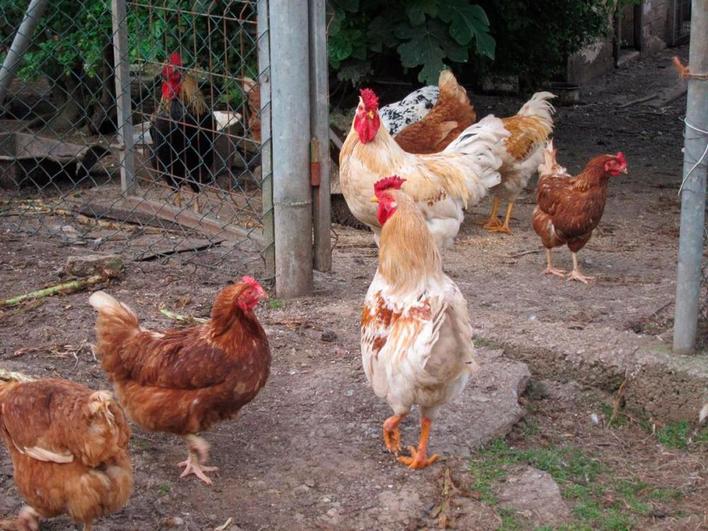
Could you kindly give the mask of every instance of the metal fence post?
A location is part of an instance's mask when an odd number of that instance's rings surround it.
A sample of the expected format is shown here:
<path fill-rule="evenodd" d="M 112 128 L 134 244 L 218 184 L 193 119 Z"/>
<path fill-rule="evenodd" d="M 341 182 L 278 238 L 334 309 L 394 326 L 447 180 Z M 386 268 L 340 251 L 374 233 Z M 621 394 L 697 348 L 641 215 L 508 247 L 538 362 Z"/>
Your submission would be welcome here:
<path fill-rule="evenodd" d="M 272 146 L 271 127 L 271 95 L 270 72 L 270 40 L 268 10 L 268 0 L 258 0 L 257 9 L 257 26 L 258 66 L 259 70 L 257 82 L 260 89 L 261 154 L 262 210 L 263 238 L 264 242 L 263 254 L 267 277 L 275 277 L 275 244 L 273 198 Z"/>
<path fill-rule="evenodd" d="M 330 230 L 331 216 L 330 199 L 331 195 L 330 182 L 329 115 L 328 60 L 326 26 L 326 0 L 309 0 L 310 38 L 310 73 L 311 131 L 313 142 L 312 149 L 317 151 L 316 155 L 319 162 L 319 185 L 313 188 L 314 250 L 314 266 L 317 270 L 326 272 L 331 270 L 331 247 Z"/>
<path fill-rule="evenodd" d="M 312 200 L 309 170 L 310 152 L 310 103 L 308 36 L 308 12 L 305 1 L 279 0 L 269 0 L 269 21 L 271 40 L 271 58 L 273 194 L 275 237 L 276 293 L 278 297 L 294 297 L 309 294 L 312 289 Z"/>
<path fill-rule="evenodd" d="M 125 0 L 112 0 L 112 19 L 116 97 L 118 136 L 121 147 L 121 152 L 119 157 L 121 178 L 121 189 L 123 193 L 130 193 L 135 184 L 134 146 L 133 141 L 132 106 L 130 83 L 129 45 L 127 30 L 127 12 Z"/>
<path fill-rule="evenodd" d="M 20 61 L 31 41 L 32 34 L 36 25 L 41 17 L 47 4 L 47 0 L 31 0 L 24 17 L 16 33 L 11 46 L 0 70 L 0 106 L 3 103 L 12 80 L 19 66 Z"/>
<path fill-rule="evenodd" d="M 673 349 L 675 353 L 689 353 L 694 349 L 696 341 L 698 312 L 700 292 L 701 265 L 703 250 L 703 236 L 705 228 L 706 177 L 708 165 L 708 80 L 689 77 L 688 86 L 684 154 L 683 177 L 681 192 L 681 214 L 674 328 Z M 696 74 L 708 74 L 708 0 L 693 0 L 690 39 L 689 68 Z"/>

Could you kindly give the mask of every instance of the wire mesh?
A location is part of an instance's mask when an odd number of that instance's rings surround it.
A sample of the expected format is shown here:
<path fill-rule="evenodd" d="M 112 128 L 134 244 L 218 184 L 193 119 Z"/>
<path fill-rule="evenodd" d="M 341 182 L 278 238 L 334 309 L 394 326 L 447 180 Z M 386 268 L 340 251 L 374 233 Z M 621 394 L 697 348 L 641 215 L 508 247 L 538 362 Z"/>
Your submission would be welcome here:
<path fill-rule="evenodd" d="M 42 234 L 101 251 L 124 253 L 136 261 L 180 255 L 180 260 L 222 270 L 227 263 L 237 270 L 260 263 L 264 251 L 262 191 L 271 177 L 261 173 L 261 145 L 269 140 L 261 137 L 258 85 L 259 74 L 258 47 L 257 1 L 197 0 L 147 0 L 123 1 L 126 16 L 116 22 L 127 35 L 127 53 L 119 53 L 129 64 L 115 63 L 111 2 L 107 0 L 52 0 L 38 20 L 29 47 L 0 107 L 0 214 L 14 231 Z M 6 0 L 0 18 L 0 62 L 9 54 L 27 7 L 27 0 Z M 119 140 L 115 74 L 123 65 L 129 74 L 130 110 L 133 134 L 124 144 Z M 131 160 L 129 176 L 125 178 L 126 160 Z"/>

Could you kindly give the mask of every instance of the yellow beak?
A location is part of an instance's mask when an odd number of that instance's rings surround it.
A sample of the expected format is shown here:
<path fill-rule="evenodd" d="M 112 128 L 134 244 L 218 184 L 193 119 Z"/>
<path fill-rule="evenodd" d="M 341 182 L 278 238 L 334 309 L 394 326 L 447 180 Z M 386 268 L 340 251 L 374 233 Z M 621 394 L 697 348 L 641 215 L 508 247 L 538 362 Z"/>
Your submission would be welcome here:
<path fill-rule="evenodd" d="M 628 174 L 628 169 L 629 168 L 625 167 L 621 170 L 621 173 L 626 174 Z"/>
<path fill-rule="evenodd" d="M 375 194 L 374 196 L 373 196 L 370 198 L 370 202 L 374 203 L 378 203 L 379 201 Z"/>

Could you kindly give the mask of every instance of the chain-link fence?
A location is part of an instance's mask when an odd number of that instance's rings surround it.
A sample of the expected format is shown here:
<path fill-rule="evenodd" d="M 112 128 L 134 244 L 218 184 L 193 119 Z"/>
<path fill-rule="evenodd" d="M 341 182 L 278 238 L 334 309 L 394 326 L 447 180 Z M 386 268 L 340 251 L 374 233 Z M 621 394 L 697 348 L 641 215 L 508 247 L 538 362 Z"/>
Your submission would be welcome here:
<path fill-rule="evenodd" d="M 263 223 L 268 217 L 271 174 L 261 170 L 268 155 L 269 138 L 261 133 L 258 79 L 268 75 L 268 56 L 259 58 L 259 38 L 267 38 L 267 17 L 259 19 L 257 1 L 209 0 L 31 0 L 4 0 L 0 20 L 0 59 L 5 65 L 0 72 L 0 162 L 1 214 L 15 231 L 46 235 L 106 252 L 117 252 L 139 260 L 179 255 L 182 260 L 222 269 L 229 263 L 232 275 L 244 264 L 259 263 L 271 244 Z M 264 188 L 268 191 L 263 209 Z"/>

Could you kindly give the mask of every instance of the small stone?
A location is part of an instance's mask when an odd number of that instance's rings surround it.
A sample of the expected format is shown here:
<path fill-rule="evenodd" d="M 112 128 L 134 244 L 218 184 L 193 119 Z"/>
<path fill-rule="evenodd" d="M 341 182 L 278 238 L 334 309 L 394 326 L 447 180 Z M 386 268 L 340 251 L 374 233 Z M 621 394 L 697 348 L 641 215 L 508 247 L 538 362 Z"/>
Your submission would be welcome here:
<path fill-rule="evenodd" d="M 507 481 L 499 497 L 500 506 L 516 511 L 532 522 L 533 526 L 557 525 L 566 522 L 570 517 L 570 510 L 562 497 L 558 486 L 549 473 L 527 466 L 520 474 L 510 477 Z"/>
<path fill-rule="evenodd" d="M 337 338 L 337 334 L 332 331 L 326 331 L 321 334 L 321 341 L 326 342 L 332 342 L 336 340 Z"/>
<path fill-rule="evenodd" d="M 305 480 L 304 484 L 309 487 L 312 488 L 314 488 L 316 484 L 315 480 L 311 478 L 309 478 Z"/>
<path fill-rule="evenodd" d="M 174 515 L 173 517 L 169 517 L 165 518 L 162 522 L 162 527 L 169 528 L 175 528 L 183 526 L 185 523 L 183 519 Z"/>
<path fill-rule="evenodd" d="M 299 485 L 293 489 L 293 493 L 296 495 L 301 495 L 305 494 L 310 491 L 310 487 L 304 484 L 300 485 Z"/>
<path fill-rule="evenodd" d="M 118 277 L 123 273 L 124 265 L 122 258 L 117 255 L 105 255 L 93 254 L 95 255 L 73 256 L 69 256 L 64 267 L 64 272 L 68 275 L 79 277 L 88 277 L 94 275 L 101 275 L 107 278 L 114 278 Z"/>

